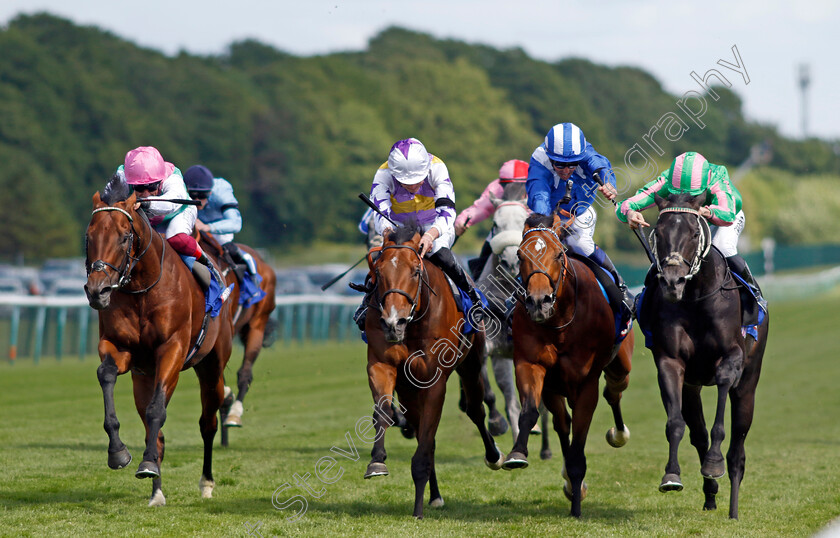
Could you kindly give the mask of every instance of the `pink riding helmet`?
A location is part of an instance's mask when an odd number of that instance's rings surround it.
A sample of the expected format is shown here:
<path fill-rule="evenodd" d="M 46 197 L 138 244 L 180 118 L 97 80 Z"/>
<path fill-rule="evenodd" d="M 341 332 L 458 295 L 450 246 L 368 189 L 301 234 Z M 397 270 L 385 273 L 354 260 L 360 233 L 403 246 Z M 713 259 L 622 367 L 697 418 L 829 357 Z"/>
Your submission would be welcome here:
<path fill-rule="evenodd" d="M 127 183 L 131 185 L 142 185 L 154 183 L 162 181 L 169 177 L 173 172 L 175 167 L 172 163 L 165 162 L 157 149 L 150 146 L 141 146 L 130 151 L 126 154 L 124 166 L 124 171 Z"/>

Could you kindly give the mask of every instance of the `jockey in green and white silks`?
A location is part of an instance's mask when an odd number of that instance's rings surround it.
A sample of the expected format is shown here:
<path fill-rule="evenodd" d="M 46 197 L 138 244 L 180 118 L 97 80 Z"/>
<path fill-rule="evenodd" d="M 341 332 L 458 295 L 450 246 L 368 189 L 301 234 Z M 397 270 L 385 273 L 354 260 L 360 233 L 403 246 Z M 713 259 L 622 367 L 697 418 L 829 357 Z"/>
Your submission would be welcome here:
<path fill-rule="evenodd" d="M 656 195 L 666 198 L 673 193 L 687 193 L 693 195 L 706 194 L 706 202 L 700 209 L 700 214 L 713 225 L 713 233 L 712 244 L 724 255 L 730 268 L 745 280 L 755 291 L 762 308 L 766 310 L 766 301 L 761 297 L 760 290 L 744 259 L 737 252 L 738 239 L 744 228 L 745 222 L 741 194 L 731 182 L 726 167 L 709 162 L 701 154 L 694 152 L 687 152 L 676 157 L 671 166 L 656 179 L 643 186 L 635 195 L 619 203 L 616 208 L 616 214 L 620 221 L 628 224 L 632 227 L 649 226 L 640 212 L 654 205 Z"/>

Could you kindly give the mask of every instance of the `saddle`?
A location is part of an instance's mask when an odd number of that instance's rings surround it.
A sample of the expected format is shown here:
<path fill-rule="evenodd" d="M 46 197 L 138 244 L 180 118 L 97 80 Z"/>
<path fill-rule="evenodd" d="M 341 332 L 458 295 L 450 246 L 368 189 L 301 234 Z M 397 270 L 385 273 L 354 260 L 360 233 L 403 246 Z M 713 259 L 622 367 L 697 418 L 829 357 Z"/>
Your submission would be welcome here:
<path fill-rule="evenodd" d="M 615 332 L 616 336 L 616 346 L 621 343 L 632 328 L 632 312 L 623 304 L 623 295 L 614 281 L 612 275 L 592 260 L 587 257 L 568 251 L 567 255 L 572 258 L 585 264 L 593 273 L 601 288 L 603 294 L 613 312 L 616 328 Z"/>

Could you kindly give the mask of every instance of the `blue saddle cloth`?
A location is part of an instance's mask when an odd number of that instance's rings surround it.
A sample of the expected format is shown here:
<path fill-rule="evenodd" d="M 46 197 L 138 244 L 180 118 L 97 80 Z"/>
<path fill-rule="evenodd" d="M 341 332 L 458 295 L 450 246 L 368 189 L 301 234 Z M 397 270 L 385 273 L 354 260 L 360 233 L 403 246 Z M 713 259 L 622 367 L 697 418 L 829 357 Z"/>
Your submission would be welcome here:
<path fill-rule="evenodd" d="M 261 301 L 266 295 L 265 291 L 261 289 L 260 285 L 262 281 L 261 275 L 257 274 L 252 274 L 248 271 L 244 272 L 240 290 L 239 303 L 245 309 Z"/>
<path fill-rule="evenodd" d="M 470 318 L 467 314 L 473 307 L 473 303 L 468 294 L 459 288 L 460 297 L 455 297 L 456 302 L 460 311 L 465 313 L 465 323 L 462 330 L 462 334 L 466 335 L 475 333 L 478 329 L 472 325 Z M 486 296 L 477 287 L 476 289 L 481 299 L 482 305 L 486 310 L 488 307 L 488 302 Z"/>
<path fill-rule="evenodd" d="M 211 317 L 217 317 L 225 300 L 229 297 L 233 289 L 233 284 L 224 288 L 224 283 L 220 283 L 216 279 L 213 271 L 210 271 L 211 278 L 210 285 L 205 295 L 205 313 L 209 312 Z M 187 267 L 191 270 L 196 260 L 195 257 L 180 255 Z"/>
<path fill-rule="evenodd" d="M 610 305 L 614 313 L 615 331 L 615 346 L 619 345 L 626 337 L 632 329 L 633 319 L 632 312 L 625 306 L 623 301 L 616 299 L 611 301 L 610 296 L 604 286 L 602 279 L 606 280 L 614 285 L 616 284 L 612 274 L 589 260 L 578 256 L 576 259 L 583 261 L 593 270 L 597 267 L 596 279 L 604 297 Z M 620 296 L 620 292 L 617 292 L 617 296 Z"/>

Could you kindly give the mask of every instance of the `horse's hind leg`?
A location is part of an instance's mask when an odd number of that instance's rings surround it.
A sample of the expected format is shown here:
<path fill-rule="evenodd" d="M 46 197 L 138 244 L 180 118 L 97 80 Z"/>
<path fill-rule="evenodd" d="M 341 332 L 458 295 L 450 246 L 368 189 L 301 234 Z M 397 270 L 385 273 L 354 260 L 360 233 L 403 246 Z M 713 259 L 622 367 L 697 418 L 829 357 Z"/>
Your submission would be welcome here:
<path fill-rule="evenodd" d="M 432 465 L 429 479 L 430 493 L 430 500 L 429 505 L 434 508 L 444 507 L 444 501 L 440 493 L 438 486 L 434 461 L 434 452 L 435 446 L 433 442 L 432 457 Z"/>
<path fill-rule="evenodd" d="M 506 416 L 509 422 L 514 442 L 517 439 L 519 430 L 518 426 L 520 410 L 520 403 L 515 391 L 515 382 L 513 374 L 513 361 L 509 358 L 496 357 L 495 355 L 491 355 L 491 361 L 496 382 L 503 394 L 505 401 Z"/>
<path fill-rule="evenodd" d="M 242 332 L 245 347 L 245 351 L 242 364 L 237 373 L 237 397 L 227 414 L 224 425 L 230 427 L 242 427 L 241 417 L 244 411 L 243 402 L 253 380 L 253 366 L 261 350 L 268 317 L 258 319 L 252 319 L 250 324 L 246 325 Z"/>
<path fill-rule="evenodd" d="M 508 424 L 505 418 L 501 414 L 496 407 L 496 396 L 492 388 L 487 370 L 486 357 L 482 359 L 481 376 L 484 387 L 484 395 L 483 400 L 488 409 L 488 427 L 489 431 L 492 436 L 499 436 L 504 434 L 508 428 Z"/>
<path fill-rule="evenodd" d="M 415 488 L 415 500 L 413 516 L 419 519 L 423 519 L 423 503 L 425 488 L 431 477 L 434 467 L 434 459 L 435 437 L 441 416 L 445 393 L 446 383 L 440 381 L 425 389 L 418 399 L 422 407 L 419 411 L 419 419 L 417 435 L 418 446 L 411 460 L 411 473 Z M 477 404 L 483 415 L 482 404 L 480 397 L 477 402 L 471 400 L 468 388 L 468 411 Z M 438 490 L 435 498 L 434 491 L 431 500 L 440 499 L 440 494 Z M 480 425 L 483 427 L 484 416 Z"/>
<path fill-rule="evenodd" d="M 723 359 L 717 368 L 715 375 L 715 383 L 718 389 L 718 393 L 714 423 L 711 430 L 711 445 L 701 466 L 701 474 L 708 478 L 721 478 L 725 473 L 725 464 L 721 449 L 722 443 L 725 437 L 724 417 L 727 397 L 731 389 L 738 381 L 743 370 L 743 347 L 734 347 Z"/>
<path fill-rule="evenodd" d="M 543 460 L 547 460 L 551 459 L 553 455 L 549 445 L 549 412 L 545 405 L 540 405 L 540 420 L 542 432 L 541 433 L 541 447 L 540 458 Z"/>
<path fill-rule="evenodd" d="M 483 346 L 478 346 L 474 343 L 464 360 L 459 364 L 456 370 L 461 378 L 466 397 L 467 414 L 477 428 L 484 444 L 485 452 L 485 465 L 494 470 L 500 469 L 504 456 L 498 448 L 495 442 L 485 426 L 485 414 L 483 406 L 484 385 L 485 381 L 481 375 L 482 351 Z"/>
<path fill-rule="evenodd" d="M 202 498 L 211 498 L 215 484 L 212 472 L 212 457 L 213 443 L 218 427 L 217 413 L 224 398 L 224 384 L 222 372 L 222 368 L 215 349 L 194 367 L 199 380 L 201 396 L 202 412 L 199 422 L 200 429 L 204 445 L 204 455 L 202 473 L 199 483 L 199 487 Z"/>
<path fill-rule="evenodd" d="M 703 462 L 709 449 L 709 439 L 702 408 L 702 401 L 700 397 L 701 387 L 684 385 L 682 393 L 682 415 L 689 429 L 690 441 L 697 451 L 701 465 Z M 704 477 L 703 488 L 705 498 L 703 510 L 716 510 L 715 498 L 718 491 L 718 483 L 716 479 Z"/>
<path fill-rule="evenodd" d="M 116 415 L 114 396 L 114 388 L 117 376 L 127 372 L 131 362 L 130 354 L 126 352 L 118 352 L 110 342 L 102 341 L 100 345 L 100 354 L 103 360 L 97 369 L 97 376 L 102 390 L 105 410 L 104 428 L 109 438 L 108 457 L 108 466 L 112 469 L 122 469 L 130 463 L 132 458 L 124 443 L 120 440 L 119 433 L 120 424 Z"/>
<path fill-rule="evenodd" d="M 631 333 L 622 344 L 616 356 L 607 366 L 604 371 L 605 386 L 603 396 L 610 406 L 613 414 L 615 426 L 607 431 L 606 437 L 607 443 L 616 448 L 624 446 L 630 438 L 630 432 L 623 420 L 620 403 L 623 391 L 625 391 L 629 383 L 630 360 L 633 347 L 633 336 Z"/>

